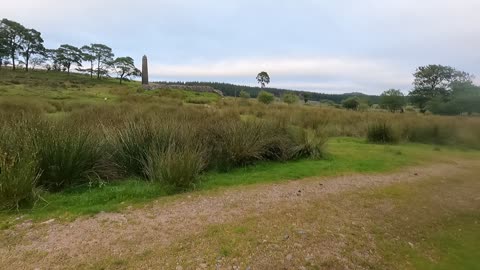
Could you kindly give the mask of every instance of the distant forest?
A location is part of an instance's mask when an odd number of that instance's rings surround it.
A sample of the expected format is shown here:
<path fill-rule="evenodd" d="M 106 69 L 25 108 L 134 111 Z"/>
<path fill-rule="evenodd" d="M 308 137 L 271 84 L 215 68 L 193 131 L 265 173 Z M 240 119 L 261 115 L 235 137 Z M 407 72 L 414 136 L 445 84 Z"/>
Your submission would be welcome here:
<path fill-rule="evenodd" d="M 280 97 L 287 93 L 292 93 L 296 94 L 305 101 L 315 101 L 320 102 L 328 100 L 332 101 L 339 104 L 344 100 L 353 96 L 360 97 L 367 101 L 370 104 L 378 104 L 380 101 L 380 96 L 370 95 L 366 95 L 362 93 L 329 94 L 312 92 L 304 91 L 298 91 L 285 89 L 271 88 L 265 88 L 237 85 L 227 83 L 209 82 L 169 82 L 161 81 L 160 84 L 173 84 L 177 85 L 181 84 L 193 86 L 209 86 L 214 88 L 223 92 L 225 96 L 229 96 L 233 97 L 235 96 L 239 96 L 240 91 L 245 91 L 249 93 L 251 97 L 257 97 L 259 92 L 262 90 L 268 91 L 278 97 Z"/>

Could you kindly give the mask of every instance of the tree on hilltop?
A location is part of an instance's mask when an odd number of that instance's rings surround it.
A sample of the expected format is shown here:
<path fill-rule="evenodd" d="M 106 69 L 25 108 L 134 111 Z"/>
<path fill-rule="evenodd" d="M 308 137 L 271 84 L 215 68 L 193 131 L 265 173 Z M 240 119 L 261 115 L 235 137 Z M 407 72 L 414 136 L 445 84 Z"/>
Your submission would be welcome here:
<path fill-rule="evenodd" d="M 26 70 L 27 72 L 29 69 L 29 65 L 31 57 L 36 54 L 44 55 L 45 53 L 45 49 L 43 45 L 44 40 L 42 39 L 41 35 L 42 34 L 34 29 L 25 29 L 23 35 L 22 49 L 20 53 L 23 57 L 24 59 Z"/>
<path fill-rule="evenodd" d="M 56 57 L 55 61 L 62 66 L 67 70 L 68 74 L 70 73 L 70 69 L 73 64 L 78 66 L 81 67 L 82 65 L 82 53 L 80 49 L 74 46 L 66 44 L 64 44 L 59 47 L 55 52 L 55 57 Z"/>
<path fill-rule="evenodd" d="M 256 78 L 257 82 L 261 85 L 261 88 L 265 88 L 266 85 L 270 83 L 270 78 L 267 72 L 263 71 L 259 73 Z"/>
<path fill-rule="evenodd" d="M 98 79 L 101 75 L 108 74 L 108 70 L 111 66 L 113 62 L 114 55 L 111 48 L 106 45 L 102 44 L 91 44 L 89 50 L 90 48 L 91 54 L 96 57 L 95 58 L 97 65 L 96 71 Z"/>
<path fill-rule="evenodd" d="M 18 55 L 23 48 L 22 46 L 24 41 L 24 34 L 26 30 L 24 26 L 17 22 L 6 19 L 2 19 L 0 22 L 0 44 L 2 44 L 3 50 L 2 48 L 3 53 L 8 55 L 11 60 L 13 70 L 17 69 L 16 68 L 16 63 L 15 61 L 18 57 Z"/>
<path fill-rule="evenodd" d="M 115 71 L 118 75 L 120 80 L 120 85 L 124 79 L 133 76 L 140 76 L 141 73 L 139 69 L 135 67 L 134 62 L 134 60 L 130 57 L 117 57 L 113 63 L 113 68 L 114 66 Z"/>
<path fill-rule="evenodd" d="M 5 41 L 0 38 L 0 66 L 1 68 L 3 64 L 4 66 L 8 58 L 8 52 L 7 47 Z"/>
<path fill-rule="evenodd" d="M 82 60 L 90 63 L 90 68 L 82 70 L 83 71 L 85 71 L 89 73 L 91 78 L 93 78 L 94 66 L 95 60 L 96 62 L 96 57 L 92 48 L 92 46 L 91 46 L 86 45 L 81 48 L 82 54 Z"/>

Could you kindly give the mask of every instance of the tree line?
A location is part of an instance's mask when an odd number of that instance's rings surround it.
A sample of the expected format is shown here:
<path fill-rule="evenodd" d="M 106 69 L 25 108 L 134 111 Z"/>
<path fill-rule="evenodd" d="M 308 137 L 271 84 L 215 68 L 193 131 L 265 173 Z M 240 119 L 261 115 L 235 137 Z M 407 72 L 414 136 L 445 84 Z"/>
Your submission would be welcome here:
<path fill-rule="evenodd" d="M 398 111 L 402 111 L 407 102 L 417 107 L 423 113 L 428 111 L 435 114 L 453 115 L 464 114 L 480 113 L 480 87 L 473 83 L 474 76 L 466 72 L 458 70 L 450 66 L 436 65 L 419 66 L 414 74 L 413 88 L 406 98 L 400 90 L 391 89 L 381 94 L 380 101 L 380 106 L 393 112 Z"/>
<path fill-rule="evenodd" d="M 480 87 L 473 84 L 474 75 L 458 70 L 450 66 L 434 65 L 420 66 L 414 74 L 414 88 L 410 92 L 407 99 L 401 91 L 397 89 L 390 89 L 383 92 L 379 98 L 379 106 L 384 109 L 394 112 L 398 111 L 403 112 L 408 100 L 412 104 L 416 106 L 422 113 L 429 111 L 433 113 L 449 115 L 480 113 Z M 372 99 L 369 100 L 365 95 L 358 94 L 349 97 L 341 101 L 343 106 L 348 109 L 356 110 L 362 107 L 370 107 Z M 267 72 L 263 71 L 257 75 L 256 79 L 262 90 L 270 81 L 270 77 Z M 261 90 L 258 95 L 259 101 L 268 104 L 272 102 L 274 98 L 273 94 Z M 284 92 L 282 95 L 282 99 L 285 103 L 292 104 L 298 101 L 298 96 L 292 93 Z M 245 97 L 250 94 L 242 90 L 239 95 Z M 305 104 L 308 99 L 304 97 Z"/>
<path fill-rule="evenodd" d="M 182 84 L 190 86 L 209 86 L 221 91 L 222 91 L 225 96 L 235 97 L 239 97 L 241 91 L 243 91 L 253 98 L 257 98 L 259 94 L 262 90 L 267 91 L 278 97 L 282 97 L 288 93 L 297 95 L 301 101 L 306 102 L 312 101 L 329 103 L 333 102 L 339 104 L 344 100 L 350 97 L 358 96 L 368 101 L 369 104 L 374 104 L 379 102 L 379 96 L 371 95 L 367 95 L 360 93 L 331 94 L 313 92 L 303 91 L 295 91 L 286 89 L 274 88 L 266 88 L 232 84 L 230 83 L 211 82 L 191 81 L 184 82 L 182 81 L 176 82 L 160 81 L 157 83 L 176 85 Z"/>
<path fill-rule="evenodd" d="M 28 28 L 17 22 L 3 18 L 0 22 L 0 67 L 10 65 L 13 70 L 18 69 L 19 64 L 24 65 L 27 72 L 32 67 L 42 66 L 45 70 L 63 71 L 69 73 L 74 66 L 77 71 L 90 74 L 92 78 L 95 76 L 99 79 L 112 73 L 116 74 L 120 81 L 136 76 L 140 76 L 140 70 L 135 67 L 134 60 L 130 56 L 116 58 L 112 50 L 109 46 L 102 44 L 92 44 L 78 47 L 68 44 L 63 44 L 55 49 L 47 49 L 44 45 L 44 41 L 40 32 L 34 29 Z M 88 63 L 86 67 L 82 65 Z"/>

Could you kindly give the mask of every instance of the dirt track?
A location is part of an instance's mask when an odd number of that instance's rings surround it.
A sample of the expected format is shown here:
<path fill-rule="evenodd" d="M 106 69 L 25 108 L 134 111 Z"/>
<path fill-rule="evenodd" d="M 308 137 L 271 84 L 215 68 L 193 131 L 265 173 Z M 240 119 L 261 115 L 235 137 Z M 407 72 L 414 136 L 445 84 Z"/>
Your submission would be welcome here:
<path fill-rule="evenodd" d="M 91 217 L 80 218 L 70 223 L 49 222 L 41 224 L 23 224 L 0 233 L 0 269 L 59 269 L 91 266 L 91 262 L 102 260 L 105 256 L 117 257 L 141 255 L 153 249 L 165 248 L 179 240 L 201 234 L 208 226 L 233 222 L 249 217 L 254 218 L 287 207 L 300 207 L 304 204 L 324 198 L 330 195 L 353 191 L 360 189 L 380 187 L 399 182 L 419 181 L 432 177 L 445 177 L 459 174 L 472 164 L 463 161 L 462 164 L 439 164 L 418 168 L 409 168 L 397 173 L 376 175 L 355 175 L 331 178 L 312 178 L 278 184 L 270 184 L 233 188 L 212 192 L 205 192 L 186 194 L 168 202 L 153 202 L 143 208 L 126 210 L 121 213 L 104 213 Z M 165 269 L 177 269 L 174 267 L 165 267 Z"/>

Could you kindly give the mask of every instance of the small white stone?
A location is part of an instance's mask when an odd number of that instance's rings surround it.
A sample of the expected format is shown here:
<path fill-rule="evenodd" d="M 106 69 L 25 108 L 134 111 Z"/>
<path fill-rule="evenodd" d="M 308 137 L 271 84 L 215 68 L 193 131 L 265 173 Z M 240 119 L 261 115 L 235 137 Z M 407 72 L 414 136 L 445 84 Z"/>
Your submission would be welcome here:
<path fill-rule="evenodd" d="M 51 219 L 42 223 L 40 224 L 50 224 L 54 222 L 55 220 L 56 219 Z"/>

